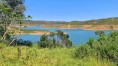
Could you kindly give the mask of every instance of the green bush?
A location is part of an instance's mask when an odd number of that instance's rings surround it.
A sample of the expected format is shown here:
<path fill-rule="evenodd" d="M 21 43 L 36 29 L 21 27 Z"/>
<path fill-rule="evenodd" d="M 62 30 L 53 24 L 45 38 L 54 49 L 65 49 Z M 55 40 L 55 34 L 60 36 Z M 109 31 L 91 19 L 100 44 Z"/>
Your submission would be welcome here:
<path fill-rule="evenodd" d="M 40 37 L 40 41 L 38 43 L 41 48 L 45 48 L 49 47 L 49 43 L 48 36 L 47 35 L 43 35 Z"/>
<path fill-rule="evenodd" d="M 17 46 L 15 45 L 22 46 L 27 46 L 32 47 L 33 43 L 31 41 L 20 39 L 15 39 L 14 42 L 11 43 L 11 46 Z"/>
<path fill-rule="evenodd" d="M 75 59 L 76 58 L 80 58 L 80 59 L 89 57 L 90 56 L 96 57 L 98 59 L 105 60 L 103 59 L 109 60 L 116 63 L 118 62 L 118 32 L 111 32 L 107 37 L 103 32 L 101 33 L 102 32 L 98 33 L 99 37 L 98 40 L 95 41 L 94 39 L 90 38 L 88 42 L 87 43 L 82 45 L 78 47 L 74 54 Z"/>

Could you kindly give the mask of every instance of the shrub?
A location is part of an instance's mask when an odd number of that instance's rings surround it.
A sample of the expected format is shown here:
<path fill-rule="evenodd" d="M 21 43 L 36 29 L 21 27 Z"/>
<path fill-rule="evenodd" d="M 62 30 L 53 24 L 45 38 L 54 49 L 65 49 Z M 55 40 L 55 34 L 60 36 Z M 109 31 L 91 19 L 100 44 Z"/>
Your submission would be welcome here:
<path fill-rule="evenodd" d="M 43 35 L 40 37 L 40 41 L 38 43 L 41 48 L 45 48 L 49 47 L 49 43 L 48 36 L 47 35 Z"/>
<path fill-rule="evenodd" d="M 93 56 L 97 58 L 97 59 L 101 59 L 101 60 L 105 59 L 110 60 L 113 62 L 116 62 L 117 64 L 118 60 L 118 32 L 112 32 L 107 36 L 103 35 L 104 33 L 103 34 L 99 33 L 99 37 L 98 40 L 95 41 L 94 39 L 90 38 L 88 42 L 86 44 L 79 46 L 77 50 L 75 51 L 74 56 L 74 57 L 78 58 L 82 58 L 80 59 L 85 58 L 89 56 Z"/>
<path fill-rule="evenodd" d="M 17 45 L 22 46 L 27 46 L 31 47 L 33 43 L 31 41 L 20 39 L 15 39 L 13 43 L 10 45 L 15 45 L 13 46 Z"/>

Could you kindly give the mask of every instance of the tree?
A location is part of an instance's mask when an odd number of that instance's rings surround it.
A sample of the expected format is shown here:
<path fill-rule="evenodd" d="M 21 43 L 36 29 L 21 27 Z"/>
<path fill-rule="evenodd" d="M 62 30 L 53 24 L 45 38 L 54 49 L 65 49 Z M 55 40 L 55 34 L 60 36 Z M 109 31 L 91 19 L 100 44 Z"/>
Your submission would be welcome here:
<path fill-rule="evenodd" d="M 25 11 L 24 0 L 2 0 L 2 2 L 1 0 L 2 4 L 1 8 L 2 6 L 1 13 L 2 11 L 1 15 L 2 21 L 5 25 L 5 31 L 6 29 L 11 22 L 18 21 L 20 23 L 22 19 L 23 15 L 24 16 L 23 12 Z"/>
<path fill-rule="evenodd" d="M 54 47 L 52 48 L 59 47 L 65 47 L 69 48 L 72 47 L 72 43 L 69 39 L 69 35 L 67 34 L 63 34 L 65 33 L 59 30 L 55 31 L 57 32 L 50 32 L 50 34 L 48 35 L 42 35 L 39 42 L 38 43 L 40 47 L 45 48 L 51 48 Z M 56 38 L 55 39 L 55 37 L 56 37 Z M 59 39 L 56 39 L 57 38 Z"/>
<path fill-rule="evenodd" d="M 47 35 L 43 35 L 40 37 L 40 41 L 38 43 L 41 48 L 48 48 L 49 47 L 49 43 L 48 36 Z"/>
<path fill-rule="evenodd" d="M 55 31 L 57 32 L 57 35 L 59 39 L 61 45 L 62 44 L 64 46 L 70 48 L 68 47 L 72 47 L 72 43 L 69 39 L 69 35 L 67 34 L 63 34 L 65 33 L 59 30 Z"/>
<path fill-rule="evenodd" d="M 24 0 L 1 0 L 0 3 L 1 4 L 0 7 L 0 18 L 1 22 L 0 23 L 2 25 L 0 25 L 4 30 L 3 35 L 0 39 L 1 41 L 5 40 L 7 35 L 9 34 L 11 26 L 14 25 L 16 26 L 16 24 L 19 24 L 20 27 L 24 19 L 26 19 L 26 17 L 24 16 L 23 12 L 25 11 Z M 14 41 L 17 39 L 13 39 L 13 40 L 10 44 Z M 20 32 L 20 28 L 17 32 L 21 33 Z M 16 34 L 16 32 L 15 30 L 14 34 Z M 27 18 L 31 18 L 29 16 Z"/>

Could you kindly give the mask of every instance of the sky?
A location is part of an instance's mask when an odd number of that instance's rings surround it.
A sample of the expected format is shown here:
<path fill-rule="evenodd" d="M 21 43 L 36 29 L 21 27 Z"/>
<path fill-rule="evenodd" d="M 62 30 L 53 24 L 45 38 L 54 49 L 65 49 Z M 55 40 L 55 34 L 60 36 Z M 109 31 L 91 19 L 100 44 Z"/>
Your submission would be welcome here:
<path fill-rule="evenodd" d="M 40 20 L 55 21 L 82 21 L 94 19 L 108 18 L 111 17 L 118 17 L 118 0 L 25 0 L 25 2 L 26 10 L 24 14 L 27 16 L 27 15 L 31 15 L 33 17 L 32 20 Z"/>

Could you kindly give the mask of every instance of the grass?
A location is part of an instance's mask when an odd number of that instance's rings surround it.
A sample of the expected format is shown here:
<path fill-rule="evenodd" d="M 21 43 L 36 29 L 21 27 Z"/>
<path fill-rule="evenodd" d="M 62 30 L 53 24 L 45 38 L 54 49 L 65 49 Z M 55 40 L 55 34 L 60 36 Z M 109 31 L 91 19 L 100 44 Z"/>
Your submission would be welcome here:
<path fill-rule="evenodd" d="M 0 66 L 115 66 L 114 64 L 108 61 L 102 60 L 97 60 L 97 59 L 93 57 L 89 57 L 84 59 L 79 59 L 73 58 L 73 54 L 76 49 L 77 48 L 69 48 L 71 49 L 65 48 L 55 48 L 51 49 L 47 48 L 43 49 L 39 48 L 36 46 L 31 47 L 21 46 L 7 46 L 3 44 L 0 44 Z"/>

